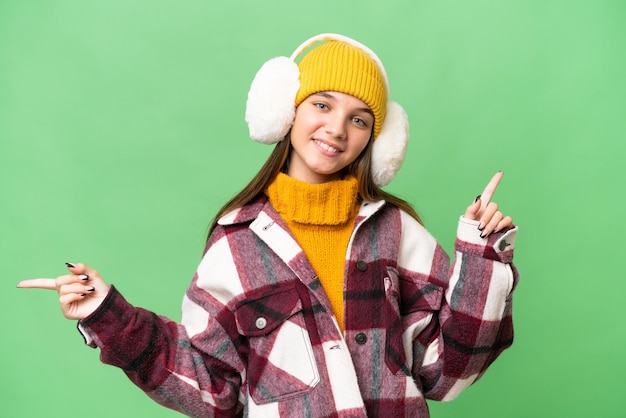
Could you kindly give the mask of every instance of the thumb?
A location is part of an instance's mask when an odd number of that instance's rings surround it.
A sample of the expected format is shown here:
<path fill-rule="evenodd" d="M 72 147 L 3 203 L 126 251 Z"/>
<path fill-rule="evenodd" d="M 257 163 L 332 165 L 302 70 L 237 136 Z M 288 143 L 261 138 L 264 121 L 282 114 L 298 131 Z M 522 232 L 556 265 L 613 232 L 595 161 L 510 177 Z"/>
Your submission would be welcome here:
<path fill-rule="evenodd" d="M 464 217 L 468 219 L 475 220 L 479 219 L 478 218 L 478 214 L 481 207 L 481 195 L 478 195 L 472 204 L 468 206 L 465 212 Z"/>

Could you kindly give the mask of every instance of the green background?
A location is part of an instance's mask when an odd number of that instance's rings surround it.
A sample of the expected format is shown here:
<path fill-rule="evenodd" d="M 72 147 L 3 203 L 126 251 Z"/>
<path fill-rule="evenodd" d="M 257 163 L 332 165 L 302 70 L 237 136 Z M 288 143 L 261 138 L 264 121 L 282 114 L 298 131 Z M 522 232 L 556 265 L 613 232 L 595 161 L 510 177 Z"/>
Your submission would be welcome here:
<path fill-rule="evenodd" d="M 84 346 L 73 322 L 63 319 L 52 291 L 14 289 L 20 279 L 64 275 L 64 261 L 92 264 L 133 303 L 179 320 L 181 299 L 200 257 L 208 224 L 218 208 L 253 176 L 272 148 L 249 141 L 243 117 L 248 86 L 261 64 L 272 56 L 289 55 L 301 41 L 320 32 L 337 32 L 356 38 L 376 51 L 387 67 L 393 99 L 405 107 L 411 122 L 411 142 L 405 164 L 388 189 L 412 202 L 445 248 L 452 250 L 457 218 L 499 168 L 505 173 L 495 200 L 521 226 L 515 262 L 523 275 L 515 299 L 516 340 L 480 381 L 451 403 L 430 403 L 433 417 L 625 417 L 626 333 L 622 300 L 626 286 L 623 273 L 624 141 L 626 101 L 626 3 L 620 0 L 434 1 L 241 1 L 1 0 L 0 5 L 0 245 L 2 261 L 0 300 L 0 415 L 4 417 L 172 417 L 181 415 L 156 405 L 129 382 L 120 370 L 100 364 L 97 351 Z"/>

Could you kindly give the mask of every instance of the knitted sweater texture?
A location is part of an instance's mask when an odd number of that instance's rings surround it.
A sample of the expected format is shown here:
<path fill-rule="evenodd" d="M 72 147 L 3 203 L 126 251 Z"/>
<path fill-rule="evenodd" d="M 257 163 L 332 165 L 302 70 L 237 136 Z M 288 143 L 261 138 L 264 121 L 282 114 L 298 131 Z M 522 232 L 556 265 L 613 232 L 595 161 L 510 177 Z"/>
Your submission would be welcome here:
<path fill-rule="evenodd" d="M 280 173 L 266 191 L 269 201 L 284 220 L 309 259 L 328 297 L 340 327 L 344 330 L 344 276 L 347 248 L 358 212 L 359 204 L 357 197 L 357 179 L 353 177 L 321 184 L 312 184 L 300 181 Z"/>

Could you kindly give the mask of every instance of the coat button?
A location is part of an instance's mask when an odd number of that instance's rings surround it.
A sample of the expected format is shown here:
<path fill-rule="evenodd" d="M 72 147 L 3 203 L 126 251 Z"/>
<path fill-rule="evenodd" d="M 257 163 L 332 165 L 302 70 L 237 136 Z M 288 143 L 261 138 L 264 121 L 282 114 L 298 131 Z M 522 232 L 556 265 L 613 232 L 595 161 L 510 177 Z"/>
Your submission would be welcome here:
<path fill-rule="evenodd" d="M 508 244 L 505 240 L 501 240 L 499 244 L 499 249 L 500 251 L 504 251 L 508 245 Z"/>
<path fill-rule="evenodd" d="M 367 341 L 367 336 L 363 333 L 357 333 L 355 337 L 355 341 L 360 345 L 362 345 L 366 343 Z"/>
<path fill-rule="evenodd" d="M 358 270 L 362 272 L 365 272 L 367 269 L 367 264 L 365 261 L 361 260 L 359 260 L 356 265 Z"/>
<path fill-rule="evenodd" d="M 265 318 L 261 317 L 258 317 L 255 322 L 255 326 L 259 329 L 264 329 L 267 325 L 267 321 Z"/>

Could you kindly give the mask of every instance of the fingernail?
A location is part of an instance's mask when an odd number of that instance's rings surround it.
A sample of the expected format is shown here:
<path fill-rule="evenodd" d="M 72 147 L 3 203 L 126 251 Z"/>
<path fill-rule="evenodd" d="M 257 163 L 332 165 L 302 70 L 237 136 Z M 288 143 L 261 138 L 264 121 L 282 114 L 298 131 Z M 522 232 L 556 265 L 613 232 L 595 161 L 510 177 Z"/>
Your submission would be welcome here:
<path fill-rule="evenodd" d="M 89 278 L 89 276 L 87 275 L 80 275 L 79 278 L 84 281 L 88 280 Z"/>
<path fill-rule="evenodd" d="M 478 201 L 479 199 L 480 201 L 481 195 L 480 194 L 475 198 L 474 203 Z"/>
<path fill-rule="evenodd" d="M 487 235 L 483 233 L 481 233 L 480 236 L 480 238 L 484 238 L 482 239 L 486 238 Z"/>
<path fill-rule="evenodd" d="M 480 222 L 477 228 L 477 229 L 481 231 L 485 228 L 485 224 L 482 222 Z"/>
<path fill-rule="evenodd" d="M 96 290 L 95 289 L 93 286 L 89 286 L 85 288 L 87 289 L 86 290 L 91 292 Z"/>
<path fill-rule="evenodd" d="M 84 293 L 80 295 L 83 297 L 84 297 L 87 295 Z"/>
<path fill-rule="evenodd" d="M 74 268 L 75 266 L 73 264 L 69 263 L 66 262 L 65 265 L 70 268 Z"/>

